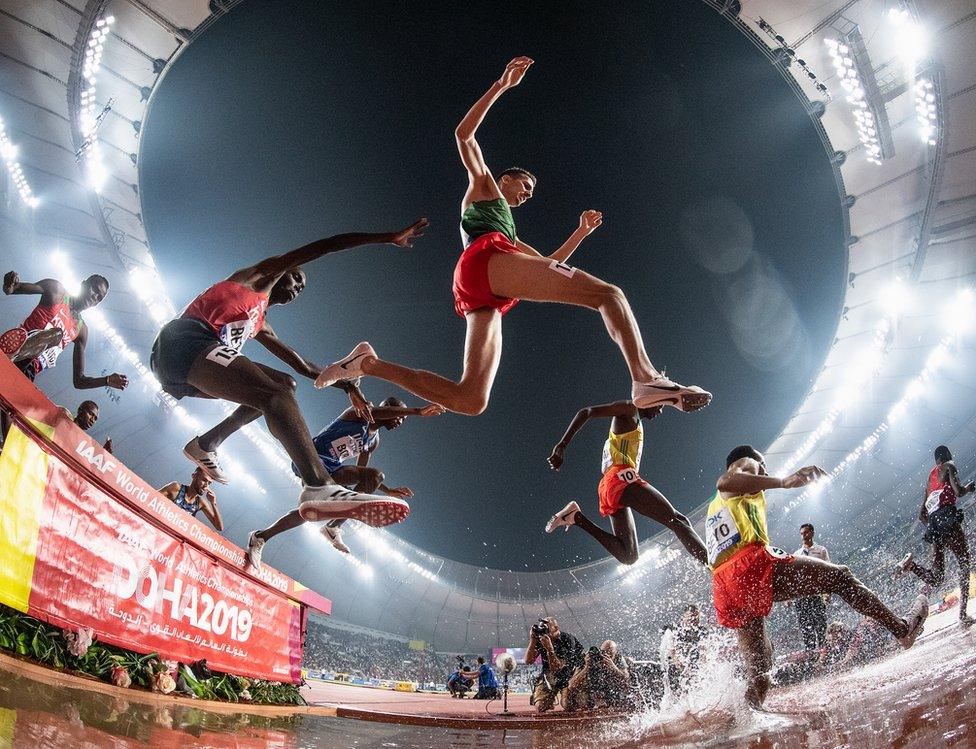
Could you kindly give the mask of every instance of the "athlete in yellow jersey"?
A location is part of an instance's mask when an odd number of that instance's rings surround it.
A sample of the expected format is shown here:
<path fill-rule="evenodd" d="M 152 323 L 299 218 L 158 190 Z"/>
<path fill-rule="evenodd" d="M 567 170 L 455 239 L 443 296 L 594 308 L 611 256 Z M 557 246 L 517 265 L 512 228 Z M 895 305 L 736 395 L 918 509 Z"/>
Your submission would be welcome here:
<path fill-rule="evenodd" d="M 678 512 L 663 495 L 638 474 L 643 444 L 642 419 L 652 419 L 661 412 L 662 407 L 638 408 L 630 401 L 619 401 L 614 403 L 584 408 L 577 413 L 560 442 L 554 448 L 547 462 L 557 471 L 563 463 L 565 449 L 584 424 L 592 418 L 612 418 L 610 431 L 604 447 L 601 469 L 603 476 L 598 489 L 600 514 L 610 517 L 613 534 L 609 533 L 589 520 L 582 512 L 578 503 L 573 501 L 552 517 L 546 527 L 546 532 L 551 533 L 558 527 L 578 526 L 594 538 L 621 563 L 631 565 L 638 559 L 638 541 L 631 509 L 659 523 L 673 531 L 685 548 L 702 564 L 706 564 L 706 548 L 685 516 Z"/>
<path fill-rule="evenodd" d="M 763 456 L 750 445 L 736 447 L 727 457 L 727 470 L 718 478 L 716 495 L 709 505 L 705 525 L 708 562 L 713 571 L 713 596 L 719 624 L 736 630 L 748 673 L 747 699 L 753 707 L 760 707 L 771 682 L 767 674 L 772 664 L 772 648 L 765 631 L 764 620 L 771 610 L 773 602 L 821 594 L 836 594 L 860 613 L 877 621 L 891 632 L 905 648 L 910 647 L 921 632 L 928 610 L 927 597 L 919 594 L 906 618 L 900 618 L 887 607 L 844 566 L 835 565 L 812 557 L 793 557 L 768 545 L 765 490 L 800 488 L 825 476 L 824 471 L 816 466 L 805 467 L 782 479 L 767 474 Z"/>

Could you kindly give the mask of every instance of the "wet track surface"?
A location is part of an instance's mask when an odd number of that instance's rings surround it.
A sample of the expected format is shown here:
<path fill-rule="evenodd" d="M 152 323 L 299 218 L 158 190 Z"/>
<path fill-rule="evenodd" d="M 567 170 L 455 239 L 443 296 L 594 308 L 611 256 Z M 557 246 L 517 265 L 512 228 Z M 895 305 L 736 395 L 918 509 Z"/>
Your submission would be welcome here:
<path fill-rule="evenodd" d="M 68 747 L 400 747 L 407 749 L 434 747 L 583 747 L 592 749 L 689 745 L 771 747 L 911 747 L 972 746 L 970 732 L 976 728 L 976 696 L 971 689 L 976 673 L 976 629 L 962 629 L 948 614 L 931 623 L 928 633 L 913 649 L 839 676 L 815 680 L 771 692 L 765 712 L 752 712 L 741 703 L 741 685 L 731 680 L 731 669 L 718 668 L 706 687 L 660 712 L 648 712 L 623 720 L 601 720 L 581 728 L 548 726 L 545 730 L 474 730 L 403 725 L 346 719 L 312 713 L 278 716 L 249 713 L 234 707 L 163 700 L 131 691 L 93 690 L 57 679 L 37 678 L 4 668 L 0 685 L 0 747 Z"/>

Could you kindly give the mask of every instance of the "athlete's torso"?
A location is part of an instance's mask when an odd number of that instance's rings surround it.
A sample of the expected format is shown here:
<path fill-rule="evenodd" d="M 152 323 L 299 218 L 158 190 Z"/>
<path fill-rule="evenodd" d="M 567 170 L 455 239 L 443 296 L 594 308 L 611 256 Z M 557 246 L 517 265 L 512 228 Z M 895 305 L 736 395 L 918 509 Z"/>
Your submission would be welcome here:
<path fill-rule="evenodd" d="M 29 332 L 53 328 L 60 328 L 63 332 L 60 344 L 47 349 L 33 361 L 37 371 L 54 366 L 62 351 L 79 335 L 83 322 L 80 317 L 73 314 L 68 303 L 69 296 L 65 295 L 60 301 L 52 305 L 38 304 L 24 322 L 22 327 Z"/>
<path fill-rule="evenodd" d="M 708 507 L 705 529 L 709 566 L 714 570 L 747 545 L 757 543 L 768 545 L 769 541 L 766 520 L 766 502 L 764 493 L 761 491 L 755 494 L 723 498 L 720 492 L 716 492 Z"/>
<path fill-rule="evenodd" d="M 377 437 L 376 432 L 370 432 L 368 423 L 358 420 L 351 421 L 338 417 L 313 439 L 317 453 L 322 460 L 328 473 L 332 473 L 340 468 L 343 463 L 357 458 L 362 452 L 371 450 L 376 443 Z"/>
<path fill-rule="evenodd" d="M 247 340 L 257 334 L 263 326 L 265 314 L 268 307 L 268 296 L 232 281 L 225 280 L 215 284 L 202 293 L 187 306 L 181 317 L 198 319 L 209 327 L 221 340 L 227 346 L 239 351 Z"/>
<path fill-rule="evenodd" d="M 188 512 L 194 517 L 201 508 L 199 495 L 195 500 L 191 501 L 187 500 L 188 485 L 180 485 L 180 488 L 173 503 L 183 510 Z"/>
<path fill-rule="evenodd" d="M 469 245 L 479 237 L 492 232 L 502 232 L 513 244 L 516 240 L 516 228 L 510 207 L 504 197 L 494 200 L 477 201 L 470 204 L 462 213 L 460 226 L 465 246 Z"/>
<path fill-rule="evenodd" d="M 926 511 L 930 514 L 945 506 L 955 506 L 957 499 L 956 493 L 949 482 L 941 480 L 941 466 L 937 465 L 929 473 L 927 498 L 925 503 Z"/>
<path fill-rule="evenodd" d="M 608 437 L 604 445 L 601 466 L 601 473 L 605 472 L 611 465 L 627 465 L 638 471 L 642 453 L 643 432 L 641 423 L 639 420 L 636 429 L 622 434 L 616 434 L 611 427 Z"/>

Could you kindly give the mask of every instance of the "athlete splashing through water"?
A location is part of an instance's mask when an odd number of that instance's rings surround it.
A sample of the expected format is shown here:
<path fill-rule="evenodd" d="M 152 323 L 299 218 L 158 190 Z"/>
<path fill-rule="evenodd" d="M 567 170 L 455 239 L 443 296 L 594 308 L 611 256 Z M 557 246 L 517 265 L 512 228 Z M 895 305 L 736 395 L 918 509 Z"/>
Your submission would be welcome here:
<path fill-rule="evenodd" d="M 646 353 L 638 324 L 621 289 L 566 264 L 583 240 L 602 224 L 602 213 L 590 210 L 581 214 L 579 226 L 561 246 L 546 257 L 518 238 L 511 210 L 532 198 L 537 179 L 523 168 L 505 169 L 496 180 L 487 166 L 475 135 L 487 112 L 502 94 L 518 85 L 533 62 L 528 56 L 512 59 L 499 80 L 475 103 L 455 130 L 457 146 L 468 177 L 468 187 L 461 205 L 461 226 L 465 248 L 455 267 L 453 287 L 457 314 L 465 318 L 467 327 L 462 377 L 456 382 L 432 373 L 381 360 L 367 342 L 359 343 L 347 357 L 327 367 L 316 380 L 317 388 L 364 374 L 387 380 L 420 397 L 460 414 L 475 415 L 485 411 L 500 361 L 502 346 L 502 318 L 520 299 L 582 306 L 599 311 L 610 335 L 622 352 L 633 380 L 632 397 L 638 408 L 667 405 L 686 411 L 701 409 L 710 402 L 711 394 L 695 386 L 684 387 L 673 382 L 653 367 Z"/>

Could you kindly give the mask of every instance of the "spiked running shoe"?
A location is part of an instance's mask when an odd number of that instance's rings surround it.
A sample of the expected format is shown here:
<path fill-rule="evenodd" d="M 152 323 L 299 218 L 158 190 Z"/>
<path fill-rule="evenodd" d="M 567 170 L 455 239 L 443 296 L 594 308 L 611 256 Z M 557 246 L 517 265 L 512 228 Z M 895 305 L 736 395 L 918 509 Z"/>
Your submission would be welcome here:
<path fill-rule="evenodd" d="M 406 501 L 394 497 L 365 494 L 349 490 L 337 484 L 328 484 L 323 486 L 313 487 L 305 487 L 300 498 L 299 512 L 303 520 L 314 522 L 333 519 L 354 519 L 372 527 L 381 527 L 400 522 L 408 516 L 410 511 L 409 505 Z"/>
<path fill-rule="evenodd" d="M 15 328 L 0 334 L 0 349 L 13 363 L 34 359 L 50 348 L 58 346 L 62 339 L 63 334 L 60 328 L 50 328 L 29 332 L 22 328 Z"/>
<path fill-rule="evenodd" d="M 326 524 L 319 529 L 322 534 L 336 550 L 347 555 L 351 553 L 349 547 L 341 540 L 341 529 L 338 527 L 333 527 Z"/>
<path fill-rule="evenodd" d="M 552 534 L 557 528 L 562 527 L 568 532 L 570 527 L 575 524 L 575 514 L 580 511 L 580 507 L 577 502 L 571 501 L 558 513 L 550 519 L 545 528 L 546 533 Z"/>
<path fill-rule="evenodd" d="M 708 405 L 712 398 L 712 394 L 697 386 L 686 386 L 673 382 L 662 373 L 658 378 L 644 383 L 634 382 L 632 388 L 632 399 L 637 408 L 649 408 L 655 406 L 670 406 L 684 412 L 696 411 Z"/>
<path fill-rule="evenodd" d="M 205 451 L 200 446 L 198 437 L 194 437 L 191 441 L 186 444 L 183 450 L 185 456 L 203 470 L 212 480 L 222 484 L 229 484 L 228 478 L 221 468 L 216 451 Z"/>
<path fill-rule="evenodd" d="M 897 639 L 904 649 L 910 649 L 918 637 L 924 631 L 924 624 L 929 612 L 929 606 L 927 596 L 920 594 L 915 600 L 905 619 L 908 624 L 909 629 L 905 636 Z"/>
<path fill-rule="evenodd" d="M 364 358 L 368 356 L 376 356 L 375 351 L 368 342 L 360 342 L 345 358 L 324 368 L 315 381 L 315 388 L 328 387 L 340 380 L 355 380 L 363 375 L 361 367 Z"/>
<path fill-rule="evenodd" d="M 266 541 L 258 537 L 255 532 L 249 533 L 246 555 L 248 564 L 252 567 L 255 572 L 260 572 L 262 567 L 262 554 Z"/>

